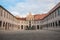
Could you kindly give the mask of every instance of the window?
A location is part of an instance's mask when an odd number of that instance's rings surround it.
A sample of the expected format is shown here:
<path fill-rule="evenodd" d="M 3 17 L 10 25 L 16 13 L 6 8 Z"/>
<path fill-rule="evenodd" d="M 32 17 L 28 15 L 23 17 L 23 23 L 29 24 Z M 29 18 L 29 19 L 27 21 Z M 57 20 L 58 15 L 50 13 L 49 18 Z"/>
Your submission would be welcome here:
<path fill-rule="evenodd" d="M 28 22 L 31 23 L 31 21 Z"/>
<path fill-rule="evenodd" d="M 56 16 L 58 16 L 58 8 L 56 11 Z"/>
<path fill-rule="evenodd" d="M 4 18 L 6 13 L 4 10 Z"/>
<path fill-rule="evenodd" d="M 6 12 L 7 14 L 7 19 L 8 17 L 8 12 Z"/>
<path fill-rule="evenodd" d="M 58 10 L 58 15 L 60 15 L 60 7 Z"/>
<path fill-rule="evenodd" d="M 0 8 L 1 17 L 2 15 L 3 10 L 1 9 Z"/>
<path fill-rule="evenodd" d="M 52 20 L 54 17 L 54 11 L 52 14 Z"/>
<path fill-rule="evenodd" d="M 56 11 L 55 10 L 54 14 L 55 12 L 54 17 L 56 17 Z"/>

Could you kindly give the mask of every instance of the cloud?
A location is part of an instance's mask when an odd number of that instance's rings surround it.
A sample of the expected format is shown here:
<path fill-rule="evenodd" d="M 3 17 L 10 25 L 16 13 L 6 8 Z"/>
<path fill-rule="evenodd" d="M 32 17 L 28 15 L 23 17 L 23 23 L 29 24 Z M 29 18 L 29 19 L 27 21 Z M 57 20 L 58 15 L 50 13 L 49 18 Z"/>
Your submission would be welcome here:
<path fill-rule="evenodd" d="M 51 7 L 52 9 L 60 0 L 25 0 L 25 2 L 19 2 L 15 3 L 15 5 L 14 6 L 10 6 L 9 9 L 12 13 L 12 14 L 16 15 L 25 16 L 30 12 L 34 13 L 32 14 L 43 13 L 47 13 L 50 9 L 51 11 Z"/>
<path fill-rule="evenodd" d="M 35 12 L 37 10 L 39 10 L 37 9 L 41 7 L 37 7 L 40 5 L 31 4 L 33 5 L 26 3 L 17 3 L 15 7 L 10 7 L 10 10 L 13 11 L 19 12 L 21 16 L 22 15 L 27 14 L 29 12 Z"/>

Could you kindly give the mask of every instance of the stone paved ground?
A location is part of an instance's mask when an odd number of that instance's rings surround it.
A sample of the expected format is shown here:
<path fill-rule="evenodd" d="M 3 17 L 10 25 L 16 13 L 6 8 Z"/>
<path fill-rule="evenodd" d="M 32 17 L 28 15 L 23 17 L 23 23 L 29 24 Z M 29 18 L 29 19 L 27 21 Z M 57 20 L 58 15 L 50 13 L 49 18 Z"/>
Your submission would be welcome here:
<path fill-rule="evenodd" d="M 60 32 L 53 31 L 41 30 L 29 30 L 27 31 L 0 31 L 0 40 L 60 40 Z"/>

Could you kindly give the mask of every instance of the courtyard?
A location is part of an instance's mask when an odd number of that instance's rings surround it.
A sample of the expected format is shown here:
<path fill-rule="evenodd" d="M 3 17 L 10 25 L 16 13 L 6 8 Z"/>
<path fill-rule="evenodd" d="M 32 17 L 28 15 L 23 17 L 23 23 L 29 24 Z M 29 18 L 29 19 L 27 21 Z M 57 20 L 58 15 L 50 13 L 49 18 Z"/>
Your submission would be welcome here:
<path fill-rule="evenodd" d="M 43 30 L 26 30 L 22 31 L 24 30 L 20 31 L 22 30 L 18 31 L 20 30 L 16 31 L 8 31 L 4 30 L 6 31 L 0 31 L 0 40 L 60 40 L 60 32 L 56 31 Z"/>

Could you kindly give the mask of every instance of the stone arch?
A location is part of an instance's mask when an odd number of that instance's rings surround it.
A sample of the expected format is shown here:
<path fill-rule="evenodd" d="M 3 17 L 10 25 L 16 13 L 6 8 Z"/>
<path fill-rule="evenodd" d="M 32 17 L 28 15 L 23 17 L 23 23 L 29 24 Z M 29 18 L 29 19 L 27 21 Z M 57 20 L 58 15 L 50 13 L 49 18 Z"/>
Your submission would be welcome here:
<path fill-rule="evenodd" d="M 28 30 L 29 29 L 28 25 L 24 26 L 26 27 L 25 30 Z"/>
<path fill-rule="evenodd" d="M 39 25 L 37 25 L 37 29 L 39 29 Z"/>
<path fill-rule="evenodd" d="M 32 30 L 35 30 L 36 28 L 37 27 L 33 25 L 32 28 Z"/>

